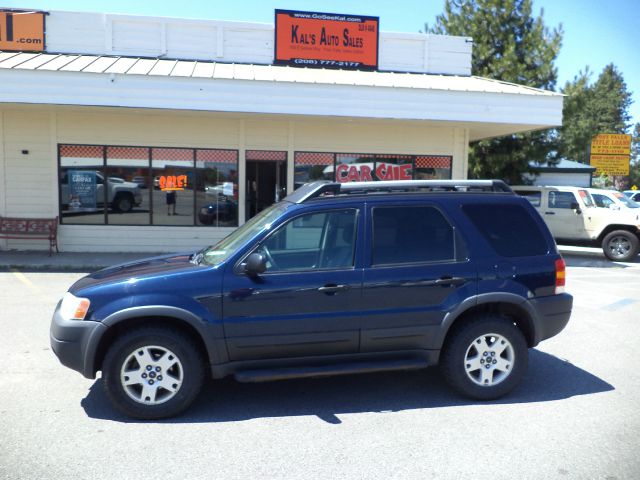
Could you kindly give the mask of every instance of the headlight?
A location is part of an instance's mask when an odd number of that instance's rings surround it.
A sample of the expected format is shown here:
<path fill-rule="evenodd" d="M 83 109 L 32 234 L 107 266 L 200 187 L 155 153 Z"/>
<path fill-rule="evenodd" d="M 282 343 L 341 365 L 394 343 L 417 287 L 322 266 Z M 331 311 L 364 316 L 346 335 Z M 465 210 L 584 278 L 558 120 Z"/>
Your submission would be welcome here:
<path fill-rule="evenodd" d="M 90 300 L 86 298 L 80 298 L 75 296 L 68 291 L 64 296 L 60 308 L 60 313 L 61 317 L 67 320 L 84 320 L 90 305 Z"/>

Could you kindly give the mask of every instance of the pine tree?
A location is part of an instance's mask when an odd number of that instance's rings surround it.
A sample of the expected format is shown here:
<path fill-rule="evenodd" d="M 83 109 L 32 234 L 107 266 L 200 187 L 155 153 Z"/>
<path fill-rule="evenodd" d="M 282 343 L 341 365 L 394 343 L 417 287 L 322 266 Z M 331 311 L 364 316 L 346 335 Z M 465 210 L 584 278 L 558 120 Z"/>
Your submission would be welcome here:
<path fill-rule="evenodd" d="M 571 82 L 567 82 L 562 91 L 566 96 L 563 109 L 563 126 L 559 129 L 558 140 L 558 155 L 563 158 L 588 163 L 588 153 L 592 138 L 596 135 L 602 133 L 626 134 L 630 132 L 630 118 L 629 109 L 632 99 L 622 75 L 614 65 L 610 64 L 605 67 L 595 83 L 591 84 L 589 71 L 581 72 Z"/>
<path fill-rule="evenodd" d="M 532 0 L 446 0 L 444 13 L 436 17 L 436 24 L 431 28 L 426 25 L 426 30 L 431 33 L 473 37 L 474 43 L 472 57 L 472 74 L 479 76 L 544 89 L 554 89 L 557 79 L 557 72 L 554 62 L 560 49 L 562 34 L 561 26 L 552 30 L 545 27 L 542 10 L 537 18 L 532 15 Z M 470 176 L 480 178 L 502 178 L 512 183 L 521 183 L 523 174 L 529 170 L 528 163 L 532 160 L 544 162 L 554 148 L 553 139 L 548 131 L 524 133 L 473 143 L 470 149 Z"/>

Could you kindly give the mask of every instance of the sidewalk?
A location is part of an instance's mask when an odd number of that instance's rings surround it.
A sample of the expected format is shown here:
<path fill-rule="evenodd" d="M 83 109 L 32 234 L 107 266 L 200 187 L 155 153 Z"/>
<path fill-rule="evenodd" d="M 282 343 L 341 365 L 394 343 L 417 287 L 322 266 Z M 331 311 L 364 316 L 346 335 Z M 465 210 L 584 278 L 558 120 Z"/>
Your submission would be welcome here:
<path fill-rule="evenodd" d="M 88 272 L 118 264 L 137 260 L 142 258 L 160 255 L 160 253 L 147 252 L 129 253 L 84 252 L 80 253 L 68 252 L 54 253 L 50 257 L 47 251 L 21 251 L 11 250 L 9 251 L 0 251 L 0 270 L 16 269 L 32 271 L 65 271 Z"/>
<path fill-rule="evenodd" d="M 47 251 L 0 251 L 0 272 L 12 269 L 31 271 L 51 271 L 90 272 L 118 264 L 153 256 L 162 255 L 162 253 L 146 252 L 130 253 L 84 252 L 80 253 L 68 252 L 54 253 L 50 258 Z M 608 267 L 640 267 L 640 257 L 631 263 L 613 262 L 606 259 L 600 248 L 596 248 L 569 246 L 558 246 L 560 252 L 567 261 L 567 266 Z"/>

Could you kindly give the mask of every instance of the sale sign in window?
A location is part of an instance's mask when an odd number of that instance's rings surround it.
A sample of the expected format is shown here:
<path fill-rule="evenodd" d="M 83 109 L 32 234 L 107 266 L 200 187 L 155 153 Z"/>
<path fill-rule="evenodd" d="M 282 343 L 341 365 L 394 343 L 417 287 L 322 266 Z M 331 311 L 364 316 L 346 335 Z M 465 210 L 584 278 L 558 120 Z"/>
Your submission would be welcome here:
<path fill-rule="evenodd" d="M 275 10 L 275 64 L 292 65 L 290 66 L 373 70 L 378 68 L 379 17 L 280 10 Z"/>

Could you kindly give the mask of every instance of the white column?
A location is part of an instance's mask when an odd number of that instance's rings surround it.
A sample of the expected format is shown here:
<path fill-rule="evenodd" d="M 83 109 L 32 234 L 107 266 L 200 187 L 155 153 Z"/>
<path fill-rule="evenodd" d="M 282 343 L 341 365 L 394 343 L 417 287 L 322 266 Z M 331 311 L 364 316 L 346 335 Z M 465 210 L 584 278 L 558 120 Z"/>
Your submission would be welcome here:
<path fill-rule="evenodd" d="M 245 209 L 246 201 L 246 145 L 245 124 L 245 120 L 239 120 L 239 155 L 238 178 L 238 203 L 239 225 L 244 224 L 246 215 Z"/>
<path fill-rule="evenodd" d="M 294 164 L 295 140 L 295 122 L 290 120 L 288 123 L 288 129 L 287 164 L 287 194 L 292 193 L 294 189 L 294 171 L 295 173 Z"/>
<path fill-rule="evenodd" d="M 4 136 L 4 112 L 0 109 L 0 217 L 6 214 L 6 189 L 5 170 L 6 166 Z M 0 249 L 6 249 L 8 241 L 5 239 L 0 239 Z"/>
<path fill-rule="evenodd" d="M 51 160 L 49 163 L 49 173 L 52 184 L 52 192 L 50 212 L 52 217 L 55 217 L 59 215 L 59 198 L 58 191 L 59 187 L 58 182 L 58 150 L 57 146 L 58 142 L 57 137 L 57 114 L 54 110 L 49 113 L 50 143 L 50 156 Z"/>
<path fill-rule="evenodd" d="M 469 133 L 467 128 L 456 127 L 454 130 L 452 152 L 453 152 L 452 171 L 452 179 L 466 179 L 468 176 L 468 145 Z"/>

